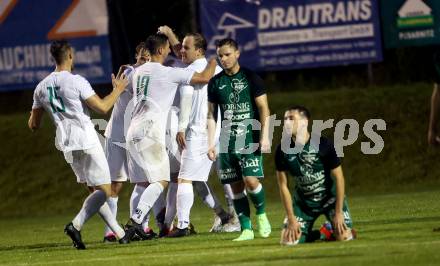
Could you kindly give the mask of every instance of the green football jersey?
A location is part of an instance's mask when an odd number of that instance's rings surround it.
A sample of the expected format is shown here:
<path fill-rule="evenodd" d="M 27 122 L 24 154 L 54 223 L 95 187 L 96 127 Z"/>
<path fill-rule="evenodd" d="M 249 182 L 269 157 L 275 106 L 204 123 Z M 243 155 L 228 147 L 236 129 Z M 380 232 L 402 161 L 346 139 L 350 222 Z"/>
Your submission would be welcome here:
<path fill-rule="evenodd" d="M 251 121 L 260 119 L 258 110 L 255 102 L 255 98 L 265 94 L 264 84 L 260 77 L 253 72 L 245 68 L 241 68 L 236 74 L 230 76 L 223 71 L 218 74 L 211 79 L 208 86 L 208 101 L 219 105 L 221 114 L 221 120 L 223 121 L 220 139 L 228 139 L 224 137 L 229 137 L 229 141 L 225 142 L 221 141 L 221 145 L 227 145 L 227 151 L 238 151 L 241 147 L 235 147 L 239 143 L 244 143 L 244 148 L 248 147 L 250 143 L 259 143 L 259 136 L 260 130 L 253 130 Z"/>
<path fill-rule="evenodd" d="M 318 210 L 327 207 L 324 205 L 333 203 L 336 193 L 336 188 L 334 180 L 331 176 L 330 171 L 340 165 L 340 161 L 332 144 L 328 139 L 321 137 L 319 143 L 311 144 L 310 140 L 305 144 L 301 152 L 289 154 L 282 150 L 281 145 L 277 147 L 275 159 L 276 169 L 279 171 L 285 171 L 289 173 L 294 177 L 295 187 L 294 199 L 296 204 L 299 204 L 309 208 Z M 295 145 L 292 139 L 291 148 Z"/>

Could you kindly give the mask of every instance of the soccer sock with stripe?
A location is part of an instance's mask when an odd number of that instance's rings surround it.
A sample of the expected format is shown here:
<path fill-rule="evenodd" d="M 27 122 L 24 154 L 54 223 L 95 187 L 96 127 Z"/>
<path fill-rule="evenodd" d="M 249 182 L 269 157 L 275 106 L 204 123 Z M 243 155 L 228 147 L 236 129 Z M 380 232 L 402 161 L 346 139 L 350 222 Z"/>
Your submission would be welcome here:
<path fill-rule="evenodd" d="M 164 222 L 167 227 L 170 228 L 173 221 L 176 215 L 176 193 L 177 195 L 178 184 L 173 182 L 170 182 L 168 188 L 167 196 L 166 201 L 167 206 L 166 207 L 165 220 Z"/>
<path fill-rule="evenodd" d="M 248 195 L 249 193 L 250 198 L 253 203 L 256 210 L 256 213 L 257 215 L 265 213 L 265 192 L 263 187 L 261 183 L 260 183 L 255 190 L 248 190 Z"/>
<path fill-rule="evenodd" d="M 99 214 L 106 224 L 109 229 L 113 232 L 114 232 L 116 236 L 120 239 L 124 237 L 125 233 L 121 226 L 119 225 L 112 212 L 108 204 L 104 203 L 99 210 Z"/>
<path fill-rule="evenodd" d="M 252 230 L 252 226 L 250 218 L 250 212 L 249 203 L 246 195 L 244 191 L 238 194 L 234 194 L 234 201 L 233 199 L 234 206 L 238 216 L 242 230 L 248 229 Z"/>
<path fill-rule="evenodd" d="M 107 200 L 108 207 L 110 208 L 111 213 L 112 213 L 115 220 L 117 219 L 117 211 L 118 205 L 117 207 L 118 202 L 118 198 L 117 196 L 115 197 L 109 197 Z M 105 228 L 105 236 L 109 235 L 113 233 L 113 231 L 110 227 L 106 225 Z"/>
<path fill-rule="evenodd" d="M 163 192 L 164 188 L 160 182 L 156 182 L 151 184 L 145 189 L 140 198 L 139 203 L 135 210 L 133 215 L 131 217 L 134 222 L 138 224 L 142 223 L 145 217 L 149 212 L 154 204 L 161 194 Z"/>
<path fill-rule="evenodd" d="M 182 229 L 184 229 L 188 227 L 190 220 L 190 211 L 194 201 L 194 197 L 193 186 L 191 183 L 180 183 L 178 184 L 177 195 L 177 199 L 176 203 L 178 222 L 177 228 Z"/>
<path fill-rule="evenodd" d="M 72 221 L 74 228 L 81 231 L 82 227 L 87 220 L 99 211 L 100 207 L 105 203 L 106 199 L 106 195 L 104 191 L 100 190 L 97 190 L 92 193 L 85 199 L 82 207 L 80 211 L 77 215 Z"/>

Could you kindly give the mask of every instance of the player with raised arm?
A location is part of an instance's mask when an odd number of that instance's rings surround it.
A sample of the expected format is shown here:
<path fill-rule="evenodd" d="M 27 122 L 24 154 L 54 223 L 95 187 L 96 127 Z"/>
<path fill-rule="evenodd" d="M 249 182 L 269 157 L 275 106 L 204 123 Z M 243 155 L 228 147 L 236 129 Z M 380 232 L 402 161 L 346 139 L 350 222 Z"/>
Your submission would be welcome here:
<path fill-rule="evenodd" d="M 211 79 L 208 86 L 208 99 L 209 103 L 208 112 L 208 155 L 211 160 L 218 160 L 218 174 L 222 184 L 230 183 L 234 194 L 234 206 L 240 221 L 242 232 L 234 241 L 254 240 L 254 234 L 250 217 L 250 209 L 247 195 L 249 196 L 256 210 L 258 231 L 260 236 L 265 238 L 270 236 L 271 227 L 265 211 L 265 196 L 264 189 L 259 180 L 264 178 L 261 152 L 266 152 L 270 150 L 268 119 L 270 114 L 263 82 L 255 73 L 247 69 L 240 67 L 238 60 L 240 54 L 237 43 L 229 38 L 219 40 L 217 47 L 217 55 L 224 70 Z M 219 105 L 222 121 L 222 129 L 220 135 L 220 151 L 218 158 L 214 140 L 216 120 L 215 113 Z M 257 124 L 261 125 L 260 129 Z"/>
<path fill-rule="evenodd" d="M 196 73 L 188 70 L 163 66 L 163 63 L 170 52 L 170 45 L 166 36 L 162 34 L 153 34 L 147 38 L 145 45 L 151 56 L 151 61 L 144 64 L 136 69 L 133 78 L 134 101 L 135 105 L 131 122 L 128 130 L 126 139 L 129 153 L 129 171 L 130 181 L 136 184 L 133 193 L 137 193 L 139 187 L 145 188 L 140 195 L 139 202 L 126 225 L 126 231 L 131 236 L 136 233 L 144 239 L 150 238 L 142 229 L 141 223 L 168 184 L 169 180 L 170 168 L 165 142 L 167 117 L 179 84 L 202 84 L 207 83 L 214 73 L 216 62 L 212 59 L 202 73 Z"/>
<path fill-rule="evenodd" d="M 127 84 L 127 80 L 124 75 L 115 78 L 112 74 L 113 91 L 103 99 L 97 96 L 87 80 L 80 76 L 72 74 L 74 58 L 73 50 L 67 41 L 54 41 L 50 47 L 50 52 L 56 63 L 56 69 L 38 84 L 34 92 L 34 100 L 30 117 L 28 123 L 29 128 L 34 131 L 40 127 L 42 117 L 45 111 L 49 114 L 56 127 L 56 136 L 55 143 L 57 148 L 63 152 L 66 160 L 71 166 L 77 178 L 78 183 L 86 183 L 91 193 L 84 201 L 82 208 L 75 218 L 65 228 L 65 233 L 72 239 L 74 246 L 78 249 L 85 249 L 80 232 L 85 222 L 97 212 L 116 235 L 121 243 L 128 243 L 129 240 L 124 231 L 118 224 L 105 201 L 111 194 L 111 182 L 108 163 L 93 124 L 90 119 L 88 107 L 97 112 L 105 114 L 111 109 Z"/>
<path fill-rule="evenodd" d="M 111 186 L 111 196 L 106 200 L 116 220 L 117 215 L 118 203 L 118 196 L 122 188 L 124 182 L 128 181 L 128 170 L 127 153 L 125 143 L 126 128 L 128 128 L 129 123 L 132 114 L 125 111 L 131 112 L 126 108 L 133 96 L 131 80 L 134 69 L 148 61 L 149 61 L 150 56 L 145 47 L 144 41 L 136 46 L 136 63 L 133 65 L 122 65 L 119 72 L 124 74 L 128 79 L 128 83 L 124 91 L 117 100 L 115 104 L 104 134 L 105 138 L 105 153 L 109 166 L 112 183 Z M 105 228 L 104 242 L 112 242 L 116 241 L 116 237 L 111 229 L 107 225 Z"/>
<path fill-rule="evenodd" d="M 282 143 L 277 147 L 275 159 L 276 171 L 281 198 L 286 212 L 286 217 L 281 235 L 281 244 L 290 245 L 313 241 L 320 237 L 312 233 L 313 224 L 318 217 L 323 214 L 331 221 L 333 234 L 327 237 L 339 240 L 353 240 L 354 236 L 352 221 L 345 197 L 345 191 L 344 178 L 340 161 L 333 145 L 327 138 L 310 134 L 307 127 L 310 120 L 310 112 L 303 106 L 294 106 L 286 111 L 284 115 L 284 125 Z M 294 177 L 295 187 L 293 199 L 288 187 L 287 178 L 289 172 Z"/>
<path fill-rule="evenodd" d="M 208 148 L 207 135 L 207 85 L 197 85 L 191 86 L 187 85 L 179 87 L 180 108 L 178 122 L 178 131 L 176 135 L 176 140 L 179 146 L 181 153 L 181 161 L 178 179 L 178 187 L 176 195 L 176 205 L 178 221 L 177 228 L 167 237 L 180 237 L 189 235 L 190 213 L 191 208 L 194 201 L 193 182 L 196 189 L 206 204 L 213 209 L 220 218 L 222 224 L 226 224 L 232 219 L 231 215 L 224 210 L 207 183 L 212 163 L 204 153 Z M 183 63 L 188 64 L 187 69 L 199 72 L 203 70 L 207 64 L 205 56 L 205 52 L 207 48 L 207 43 L 205 39 L 201 34 L 195 33 L 191 33 L 186 35 L 181 46 L 178 56 L 180 56 Z M 175 51 L 180 44 L 171 29 L 166 26 L 162 26 L 158 29 L 167 36 Z M 217 67 L 216 73 L 220 72 L 221 68 Z"/>

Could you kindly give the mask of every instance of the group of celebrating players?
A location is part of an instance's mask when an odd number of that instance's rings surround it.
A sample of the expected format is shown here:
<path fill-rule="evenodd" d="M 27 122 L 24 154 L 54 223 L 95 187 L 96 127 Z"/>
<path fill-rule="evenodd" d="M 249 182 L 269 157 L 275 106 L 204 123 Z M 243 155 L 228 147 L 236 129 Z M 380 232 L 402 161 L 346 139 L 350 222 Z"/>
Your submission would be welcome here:
<path fill-rule="evenodd" d="M 77 249 L 85 249 L 80 232 L 85 222 L 97 212 L 106 223 L 104 241 L 126 244 L 134 240 L 147 240 L 157 237 L 183 237 L 194 233 L 190 220 L 190 211 L 194 201 L 194 188 L 216 215 L 213 232 L 242 232 L 233 241 L 254 240 L 249 198 L 255 208 L 257 230 L 259 237 L 268 238 L 271 233 L 271 226 L 266 213 L 265 191 L 260 181 L 264 178 L 262 153 L 270 151 L 269 108 L 264 83 L 253 71 L 239 66 L 240 51 L 237 42 L 229 38 L 218 41 L 216 50 L 221 69 L 214 58 L 208 60 L 204 57 L 208 44 L 200 33 L 187 33 L 181 44 L 169 26 L 161 26 L 156 34 L 151 35 L 136 48 L 136 64 L 122 66 L 116 76 L 112 75 L 113 92 L 103 98 L 97 96 L 89 83 L 82 76 L 72 74 L 74 59 L 73 50 L 67 41 L 56 41 L 52 43 L 50 51 L 57 68 L 38 84 L 34 92 L 34 100 L 28 124 L 32 131 L 39 129 L 44 111 L 48 112 L 56 127 L 56 147 L 63 152 L 77 177 L 78 183 L 85 183 L 90 192 L 78 214 L 64 229 Z M 322 240 L 352 240 L 355 236 L 344 190 L 344 178 L 340 161 L 331 142 L 324 137 L 311 134 L 307 128 L 312 117 L 306 107 L 297 105 L 286 110 L 284 116 L 283 138 L 276 150 L 276 171 L 281 198 L 286 212 L 286 217 L 281 235 L 281 243 L 287 245 Z M 116 220 L 118 195 L 123 183 L 128 180 L 135 185 L 130 198 L 130 216 L 123 229 Z M 105 132 L 105 144 L 103 149 L 89 114 L 89 108 L 99 113 L 106 113 L 114 107 Z M 224 187 L 229 210 L 223 208 L 207 182 L 214 160 L 219 178 Z M 322 213 L 331 221 L 319 231 L 312 230 L 314 222 Z M 166 66 L 171 49 L 184 67 Z M 153 210 L 159 230 L 158 236 L 149 226 L 149 215 Z M 287 177 L 289 172 L 294 177 L 295 189 L 293 197 L 289 191 Z M 177 224 L 172 224 L 177 216 Z"/>

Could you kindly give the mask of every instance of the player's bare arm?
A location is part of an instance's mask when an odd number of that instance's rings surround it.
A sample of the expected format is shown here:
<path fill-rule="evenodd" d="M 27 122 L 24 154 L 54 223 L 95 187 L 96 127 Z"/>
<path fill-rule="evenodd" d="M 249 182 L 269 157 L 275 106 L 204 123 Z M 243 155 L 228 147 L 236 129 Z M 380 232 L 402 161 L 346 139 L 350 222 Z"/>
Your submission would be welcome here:
<path fill-rule="evenodd" d="M 268 105 L 267 96 L 268 95 L 264 94 L 255 98 L 255 102 L 259 112 L 261 127 L 260 144 L 260 148 L 262 152 L 266 153 L 270 152 L 269 130 L 269 123 L 270 111 Z"/>
<path fill-rule="evenodd" d="M 287 176 L 286 172 L 282 171 L 276 171 L 277 178 L 280 194 L 281 199 L 285 209 L 286 215 L 288 222 L 287 227 L 284 231 L 282 237 L 284 242 L 289 243 L 293 243 L 298 240 L 301 236 L 301 230 L 300 225 L 297 220 L 294 214 L 292 198 L 289 190 L 287 180 Z"/>
<path fill-rule="evenodd" d="M 211 58 L 208 63 L 204 70 L 200 73 L 195 72 L 192 77 L 190 83 L 191 85 L 198 84 L 204 84 L 208 83 L 210 79 L 211 79 L 215 72 L 215 69 L 217 65 L 216 59 L 215 58 Z"/>
<path fill-rule="evenodd" d="M 208 102 L 208 113 L 207 117 L 208 137 L 208 156 L 210 160 L 215 161 L 216 159 L 215 139 L 216 123 L 216 117 L 217 119 L 216 112 L 218 106 L 217 104 L 210 102 Z"/>
<path fill-rule="evenodd" d="M 176 57 L 181 58 L 181 53 L 180 51 L 182 46 L 176 35 L 175 35 L 173 31 L 169 26 L 165 25 L 164 26 L 160 26 L 158 29 L 158 33 L 161 33 L 167 36 L 169 42 Z"/>
<path fill-rule="evenodd" d="M 345 236 L 348 231 L 348 228 L 344 221 L 343 208 L 343 203 L 345 195 L 345 182 L 343 174 L 342 168 L 343 167 L 339 166 L 331 170 L 331 174 L 335 180 L 336 186 L 336 194 L 335 215 L 333 221 L 332 220 L 337 240 L 344 240 Z"/>
<path fill-rule="evenodd" d="M 117 78 L 121 77 L 121 76 L 128 67 L 129 69 L 130 65 L 128 64 L 124 64 L 126 65 L 121 65 L 116 76 Z M 113 87 L 115 87 L 114 83 L 113 85 L 112 83 Z M 112 81 L 113 83 L 113 78 Z"/>
<path fill-rule="evenodd" d="M 30 115 L 30 117 L 28 121 L 28 126 L 32 132 L 34 132 L 38 129 L 39 129 L 41 124 L 43 113 L 44 115 L 44 110 L 41 106 L 41 108 L 36 108 L 31 110 Z"/>
<path fill-rule="evenodd" d="M 120 95 L 125 89 L 128 83 L 127 77 L 123 73 L 119 77 L 115 77 L 112 73 L 112 77 L 113 91 L 108 95 L 102 99 L 96 94 L 86 99 L 87 105 L 93 110 L 99 113 L 103 114 L 107 114 L 111 109 L 117 100 Z"/>
<path fill-rule="evenodd" d="M 428 136 L 428 143 L 431 145 L 439 145 L 440 143 L 440 136 L 438 136 L 437 128 L 438 120 L 439 122 L 440 104 L 440 92 L 438 87 L 439 87 L 437 83 L 434 84 L 433 92 L 431 98 L 431 107 L 429 123 Z"/>

